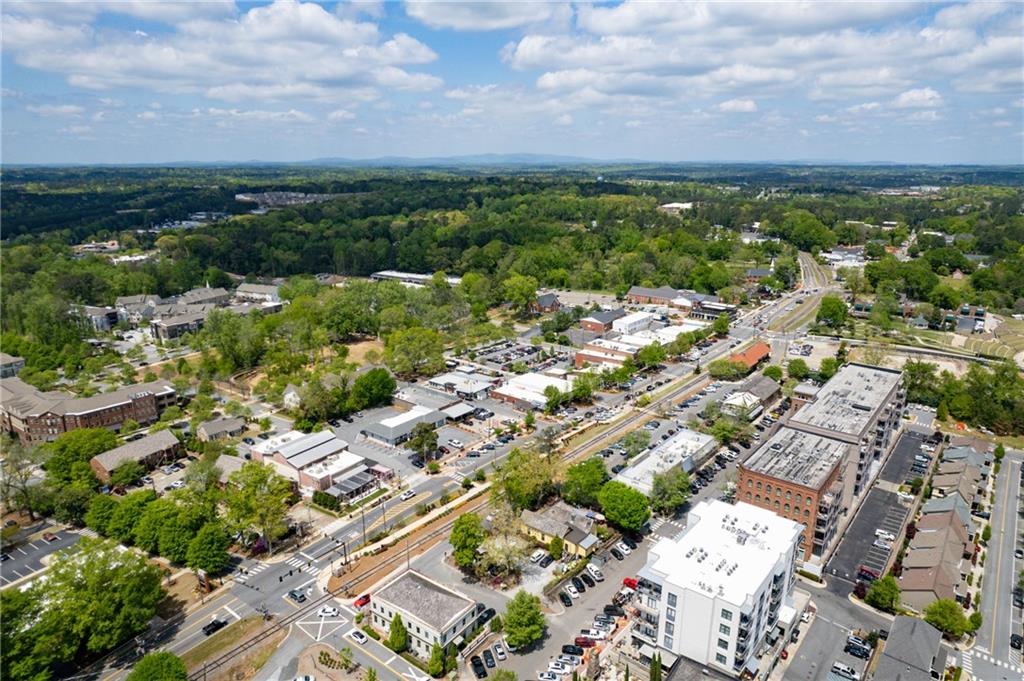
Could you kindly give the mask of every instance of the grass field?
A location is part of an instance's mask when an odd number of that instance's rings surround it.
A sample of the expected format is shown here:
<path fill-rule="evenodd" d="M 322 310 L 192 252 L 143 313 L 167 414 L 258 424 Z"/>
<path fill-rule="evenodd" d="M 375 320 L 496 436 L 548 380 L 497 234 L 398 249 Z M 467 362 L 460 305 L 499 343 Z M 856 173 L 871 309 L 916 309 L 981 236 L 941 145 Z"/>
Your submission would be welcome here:
<path fill-rule="evenodd" d="M 261 617 L 247 617 L 233 623 L 201 642 L 184 653 L 181 658 L 187 668 L 191 670 L 199 667 L 206 660 L 233 647 L 238 643 L 253 636 L 263 628 L 265 624 Z"/>

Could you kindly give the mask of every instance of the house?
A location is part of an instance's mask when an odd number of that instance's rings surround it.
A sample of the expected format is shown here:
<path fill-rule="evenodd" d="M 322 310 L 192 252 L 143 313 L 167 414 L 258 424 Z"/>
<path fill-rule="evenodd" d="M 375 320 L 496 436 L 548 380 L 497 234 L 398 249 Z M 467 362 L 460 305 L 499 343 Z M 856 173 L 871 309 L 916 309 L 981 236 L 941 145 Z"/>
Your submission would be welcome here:
<path fill-rule="evenodd" d="M 282 399 L 283 406 L 287 409 L 296 409 L 300 406 L 302 398 L 299 387 L 289 383 L 285 388 L 283 392 Z"/>
<path fill-rule="evenodd" d="M 228 437 L 238 436 L 244 432 L 247 428 L 246 420 L 241 417 L 221 418 L 205 422 L 199 425 L 196 432 L 198 439 L 204 442 L 208 442 Z"/>
<path fill-rule="evenodd" d="M 500 379 L 470 370 L 455 369 L 456 370 L 443 374 L 428 379 L 427 385 L 433 389 L 455 394 L 463 399 L 474 400 L 484 399 Z"/>
<path fill-rule="evenodd" d="M 370 275 L 371 280 L 376 281 L 396 281 L 408 287 L 417 288 L 423 287 L 431 283 L 434 275 L 430 274 L 421 274 L 390 270 L 377 271 Z M 453 287 L 458 286 L 461 282 L 461 277 L 453 276 L 446 276 L 445 280 L 449 286 Z"/>
<path fill-rule="evenodd" d="M 145 469 L 149 470 L 164 462 L 174 460 L 181 450 L 181 445 L 176 436 L 170 430 L 162 430 L 92 457 L 89 464 L 98 478 L 105 483 L 109 483 L 113 471 L 126 462 L 134 461 L 142 465 Z"/>
<path fill-rule="evenodd" d="M 188 333 L 195 333 L 203 328 L 207 316 L 207 312 L 192 312 L 152 320 L 151 328 L 155 336 L 162 341 L 174 340 Z"/>
<path fill-rule="evenodd" d="M 564 552 L 580 558 L 587 556 L 595 550 L 600 542 L 594 531 L 595 521 L 590 512 L 569 505 L 563 501 L 559 501 L 538 511 L 524 510 L 520 518 L 520 526 L 523 533 L 547 546 L 553 538 L 559 537 L 563 540 Z"/>
<path fill-rule="evenodd" d="M 254 302 L 281 303 L 279 287 L 274 285 L 268 285 L 249 283 L 244 283 L 239 285 L 235 292 L 235 297 L 240 300 Z"/>
<path fill-rule="evenodd" d="M 153 316 L 156 306 L 162 304 L 160 296 L 149 294 L 140 294 L 128 296 L 120 296 L 115 299 L 115 306 L 119 320 L 137 326 L 140 322 Z"/>
<path fill-rule="evenodd" d="M 746 270 L 746 281 L 751 284 L 760 282 L 762 279 L 766 279 L 775 275 L 771 269 L 759 268 L 750 268 Z"/>
<path fill-rule="evenodd" d="M 716 440 L 711 436 L 682 427 L 666 440 L 660 442 L 649 452 L 630 462 L 630 465 L 618 473 L 615 479 L 647 495 L 651 494 L 654 476 L 678 468 L 689 474 L 693 471 L 714 453 L 718 446 Z"/>
<path fill-rule="evenodd" d="M 764 410 L 756 396 L 745 392 L 739 391 L 729 396 L 721 402 L 721 407 L 722 411 L 747 421 L 755 420 Z"/>
<path fill-rule="evenodd" d="M 947 665 L 948 652 L 941 644 L 941 632 L 931 625 L 918 618 L 898 615 L 889 629 L 889 634 L 877 662 L 872 679 L 879 681 L 929 681 L 943 678 Z"/>
<path fill-rule="evenodd" d="M 83 325 L 87 325 L 93 330 L 97 332 L 109 332 L 118 322 L 118 313 L 116 309 L 112 307 L 104 307 L 85 305 L 73 306 L 73 311 L 77 314 Z"/>
<path fill-rule="evenodd" d="M 553 388 L 562 393 L 568 393 L 572 388 L 572 383 L 568 380 L 536 373 L 528 373 L 509 378 L 504 384 L 493 389 L 490 395 L 494 398 L 509 403 L 522 410 L 541 409 L 545 407 L 548 399 L 545 392 L 548 388 Z"/>
<path fill-rule="evenodd" d="M 408 633 L 408 648 L 411 653 L 424 660 L 429 659 L 434 645 L 438 645 L 444 650 L 450 645 L 460 646 L 469 633 L 477 628 L 484 606 L 462 594 L 411 569 L 406 569 L 374 592 L 369 605 L 369 624 L 386 635 L 395 616 L 401 619 Z"/>
<path fill-rule="evenodd" d="M 300 487 L 312 491 L 328 491 L 333 485 L 348 481 L 346 488 L 352 497 L 367 493 L 377 487 L 380 481 L 391 477 L 391 471 L 348 450 L 348 443 L 340 439 L 329 429 L 308 434 L 292 431 L 256 444 L 251 449 L 253 460 L 272 464 L 287 477 L 297 482 Z"/>
<path fill-rule="evenodd" d="M 230 299 L 230 294 L 226 289 L 219 287 L 212 288 L 207 286 L 195 288 L 177 296 L 176 302 L 187 305 L 201 304 L 216 305 L 223 305 L 228 303 Z"/>
<path fill-rule="evenodd" d="M 941 599 L 957 600 L 957 586 L 959 582 L 959 576 L 952 571 L 948 564 L 940 563 L 927 567 L 904 571 L 899 580 L 902 603 L 907 606 L 919 612 L 923 612 L 931 603 Z"/>
<path fill-rule="evenodd" d="M 744 351 L 734 354 L 729 357 L 729 362 L 736 362 L 742 364 L 746 367 L 748 374 L 758 367 L 758 365 L 770 358 L 771 347 L 766 343 L 758 341 Z"/>
<path fill-rule="evenodd" d="M 693 202 L 670 202 L 659 206 L 659 210 L 671 215 L 679 215 L 681 212 L 691 210 L 693 207 Z"/>
<path fill-rule="evenodd" d="M 942 515 L 953 513 L 973 541 L 975 537 L 975 527 L 972 519 L 970 506 L 958 493 L 945 497 L 936 497 L 928 500 L 920 508 L 923 517 L 918 524 L 927 521 L 929 515 L 938 514 Z"/>
<path fill-rule="evenodd" d="M 580 327 L 585 330 L 601 334 L 605 333 L 611 330 L 614 321 L 623 317 L 627 314 L 623 308 L 616 308 L 609 310 L 596 310 L 580 320 Z"/>
<path fill-rule="evenodd" d="M 0 351 L 0 378 L 14 377 L 25 365 L 25 360 L 20 357 L 13 356 Z"/>
<path fill-rule="evenodd" d="M 561 309 L 562 305 L 556 294 L 548 292 L 538 295 L 537 301 L 530 305 L 530 311 L 534 313 L 548 313 L 555 312 Z"/>
<path fill-rule="evenodd" d="M 757 374 L 750 377 L 741 385 L 739 390 L 752 395 L 757 398 L 760 403 L 763 407 L 767 407 L 781 397 L 781 385 L 769 377 L 762 374 Z"/>
<path fill-rule="evenodd" d="M 673 301 L 681 295 L 681 292 L 673 288 L 666 286 L 656 288 L 652 288 L 637 286 L 632 286 L 627 293 L 627 300 L 632 303 L 637 304 L 650 304 L 671 305 Z"/>

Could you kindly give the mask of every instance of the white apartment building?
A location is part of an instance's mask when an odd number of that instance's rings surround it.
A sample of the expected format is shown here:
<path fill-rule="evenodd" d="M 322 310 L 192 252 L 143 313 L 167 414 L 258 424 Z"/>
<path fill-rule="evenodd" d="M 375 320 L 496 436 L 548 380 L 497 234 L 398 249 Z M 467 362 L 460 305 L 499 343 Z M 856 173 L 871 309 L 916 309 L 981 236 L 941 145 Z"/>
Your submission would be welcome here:
<path fill-rule="evenodd" d="M 612 329 L 621 334 L 632 334 L 642 330 L 648 329 L 657 318 L 655 315 L 647 312 L 634 312 L 612 322 Z"/>
<path fill-rule="evenodd" d="M 700 503 L 688 515 L 687 527 L 678 537 L 661 539 L 650 550 L 645 567 L 640 571 L 636 603 L 641 614 L 633 625 L 632 636 L 644 658 L 660 651 L 664 665 L 681 656 L 738 678 L 745 672 L 753 676 L 779 652 L 798 616 L 793 604 L 794 574 L 802 525 L 743 502 L 733 505 L 713 500 Z"/>
<path fill-rule="evenodd" d="M 679 468 L 689 474 L 717 450 L 717 442 L 714 437 L 686 428 L 681 428 L 668 439 L 659 443 L 654 449 L 635 460 L 614 478 L 646 495 L 651 495 L 654 475 L 664 473 L 673 468 Z"/>

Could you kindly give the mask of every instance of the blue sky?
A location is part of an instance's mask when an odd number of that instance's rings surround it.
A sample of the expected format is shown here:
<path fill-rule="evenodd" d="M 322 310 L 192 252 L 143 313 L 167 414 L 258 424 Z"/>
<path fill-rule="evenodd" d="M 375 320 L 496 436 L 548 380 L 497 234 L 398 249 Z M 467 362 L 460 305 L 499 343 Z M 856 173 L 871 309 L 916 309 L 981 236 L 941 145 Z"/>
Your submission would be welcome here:
<path fill-rule="evenodd" d="M 92 2 L 5 2 L 2 7 L 2 161 L 9 163 L 301 160 L 324 157 L 435 156 L 487 153 L 532 153 L 665 161 L 810 159 L 944 163 L 1023 163 L 1024 152 L 1024 6 L 1016 2 L 931 3 L 874 1 L 545 3 L 541 2 L 274 2 L 109 0 Z"/>

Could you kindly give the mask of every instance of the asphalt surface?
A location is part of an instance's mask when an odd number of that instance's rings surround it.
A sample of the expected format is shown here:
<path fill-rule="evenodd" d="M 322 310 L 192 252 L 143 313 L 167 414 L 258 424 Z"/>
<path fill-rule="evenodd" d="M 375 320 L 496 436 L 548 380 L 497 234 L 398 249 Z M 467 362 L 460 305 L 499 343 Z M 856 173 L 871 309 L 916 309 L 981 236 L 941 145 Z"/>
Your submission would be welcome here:
<path fill-rule="evenodd" d="M 49 542 L 42 539 L 41 534 L 51 528 L 53 524 L 47 523 L 38 527 L 33 534 L 36 538 L 31 541 L 21 541 L 7 548 L 3 555 L 10 557 L 0 562 L 0 583 L 6 585 L 37 572 L 45 567 L 43 559 L 63 549 L 67 549 L 77 544 L 81 535 L 65 530 L 53 531 L 57 538 Z"/>

